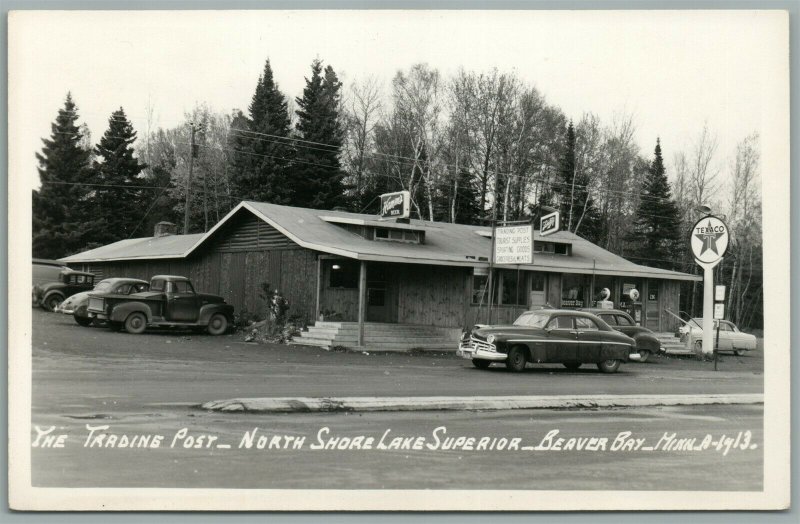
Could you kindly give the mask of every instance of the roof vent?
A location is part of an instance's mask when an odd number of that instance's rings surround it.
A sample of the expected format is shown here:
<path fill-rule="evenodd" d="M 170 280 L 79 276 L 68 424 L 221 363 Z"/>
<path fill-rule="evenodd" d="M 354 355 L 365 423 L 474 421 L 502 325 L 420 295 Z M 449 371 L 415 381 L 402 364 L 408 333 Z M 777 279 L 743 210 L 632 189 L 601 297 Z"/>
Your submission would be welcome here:
<path fill-rule="evenodd" d="M 158 238 L 164 236 L 175 235 L 177 231 L 177 226 L 173 223 L 165 221 L 161 221 L 155 225 L 154 230 L 154 237 Z"/>

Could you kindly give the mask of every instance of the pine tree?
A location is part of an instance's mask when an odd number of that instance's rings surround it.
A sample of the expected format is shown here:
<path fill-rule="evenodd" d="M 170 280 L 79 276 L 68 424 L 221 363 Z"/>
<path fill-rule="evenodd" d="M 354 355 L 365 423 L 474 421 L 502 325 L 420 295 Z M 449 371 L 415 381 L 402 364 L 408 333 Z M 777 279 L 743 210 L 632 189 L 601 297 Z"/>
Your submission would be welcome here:
<path fill-rule="evenodd" d="M 289 167 L 294 154 L 290 138 L 290 121 L 287 99 L 280 91 L 274 79 L 270 61 L 267 60 L 249 107 L 249 118 L 240 112 L 232 121 L 230 133 L 230 146 L 236 152 L 231 154 L 233 194 L 239 199 L 284 204 L 292 203 L 292 184 Z"/>
<path fill-rule="evenodd" d="M 102 218 L 102 225 L 93 232 L 93 239 L 103 244 L 128 238 L 134 233 L 134 229 L 140 221 L 149 204 L 145 190 L 141 188 L 143 181 L 138 175 L 147 167 L 135 157 L 133 144 L 137 136 L 123 109 L 121 108 L 110 115 L 108 128 L 95 148 L 96 160 L 94 164 L 95 177 L 98 185 L 92 199 L 98 217 Z"/>
<path fill-rule="evenodd" d="M 574 126 L 570 120 L 567 130 L 563 153 L 559 165 L 559 176 L 556 183 L 555 192 L 559 197 L 559 207 L 561 224 L 561 228 L 565 230 L 572 230 L 575 205 L 575 195 L 576 189 L 581 189 L 575 187 L 575 150 L 576 140 Z"/>
<path fill-rule="evenodd" d="M 305 141 L 298 146 L 297 159 L 293 170 L 294 174 L 295 193 L 293 197 L 293 203 L 298 206 L 322 209 L 330 209 L 344 204 L 344 186 L 343 181 L 345 174 L 340 165 L 340 156 L 344 133 L 339 113 L 341 83 L 331 66 L 326 66 L 323 72 L 322 63 L 319 59 L 312 61 L 312 77 L 307 78 L 302 98 L 296 98 L 298 120 L 296 128 L 301 138 Z"/>
<path fill-rule="evenodd" d="M 554 193 L 558 195 L 561 226 L 561 230 L 570 231 L 592 242 L 597 243 L 602 239 L 605 233 L 605 224 L 590 192 L 590 182 L 585 172 L 576 172 L 576 137 L 573 123 L 569 122 L 567 130 L 564 152 L 559 163 L 559 176 Z"/>
<path fill-rule="evenodd" d="M 660 139 L 657 139 L 653 160 L 650 166 L 645 180 L 632 234 L 628 238 L 633 254 L 631 258 L 645 265 L 669 269 L 675 268 L 675 251 L 680 248 L 680 211 L 673 200 L 663 161 Z"/>
<path fill-rule="evenodd" d="M 455 223 L 464 224 L 480 224 L 482 219 L 479 204 L 478 188 L 476 187 L 474 178 L 467 169 L 460 169 L 458 175 L 458 190 L 453 197 L 455 200 Z M 455 185 L 451 189 L 455 190 Z"/>
<path fill-rule="evenodd" d="M 90 163 L 91 151 L 81 147 L 82 136 L 78 124 L 77 107 L 68 92 L 64 105 L 51 127 L 51 139 L 43 139 L 42 152 L 35 155 L 39 163 L 40 190 L 33 192 L 32 210 L 33 214 L 33 257 L 58 258 L 81 251 L 88 244 L 87 225 L 92 218 L 87 203 L 93 188 L 85 184 L 92 182 Z"/>

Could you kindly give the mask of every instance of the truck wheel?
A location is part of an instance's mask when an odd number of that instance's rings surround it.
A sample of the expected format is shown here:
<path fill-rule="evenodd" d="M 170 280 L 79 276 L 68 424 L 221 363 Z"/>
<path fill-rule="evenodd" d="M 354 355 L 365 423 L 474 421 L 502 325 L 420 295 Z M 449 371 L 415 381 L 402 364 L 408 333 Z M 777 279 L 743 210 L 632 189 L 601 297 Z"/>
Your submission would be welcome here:
<path fill-rule="evenodd" d="M 127 318 L 124 325 L 127 332 L 133 334 L 140 334 L 144 332 L 146 328 L 147 322 L 146 318 L 144 314 L 140 312 L 132 312 Z"/>
<path fill-rule="evenodd" d="M 618 369 L 620 367 L 621 361 L 617 359 L 610 359 L 597 364 L 598 368 L 604 373 L 615 373 Z"/>
<path fill-rule="evenodd" d="M 525 352 L 521 347 L 515 346 L 508 352 L 506 362 L 506 367 L 509 371 L 516 372 L 520 372 L 524 370 L 526 365 L 527 359 Z"/>
<path fill-rule="evenodd" d="M 43 306 L 45 310 L 52 312 L 59 306 L 63 300 L 63 297 L 57 294 L 54 294 L 47 298 L 44 302 Z"/>
<path fill-rule="evenodd" d="M 488 369 L 491 364 L 491 361 L 487 360 L 479 359 L 472 359 L 472 362 L 475 367 L 479 369 Z"/>
<path fill-rule="evenodd" d="M 207 329 L 208 333 L 212 335 L 220 335 L 224 334 L 227 330 L 228 326 L 228 322 L 226 316 L 220 313 L 212 315 L 209 321 Z"/>

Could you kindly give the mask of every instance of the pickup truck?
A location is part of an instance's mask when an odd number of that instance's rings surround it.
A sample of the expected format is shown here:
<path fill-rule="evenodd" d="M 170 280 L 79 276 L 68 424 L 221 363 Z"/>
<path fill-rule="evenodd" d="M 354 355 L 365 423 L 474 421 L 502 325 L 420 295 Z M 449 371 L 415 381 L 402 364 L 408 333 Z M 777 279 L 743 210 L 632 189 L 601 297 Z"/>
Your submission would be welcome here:
<path fill-rule="evenodd" d="M 100 321 L 106 321 L 113 330 L 125 329 L 128 333 L 137 334 L 143 333 L 147 327 L 184 327 L 196 329 L 202 328 L 212 335 L 224 334 L 233 321 L 233 306 L 226 303 L 223 298 L 215 295 L 197 293 L 189 279 L 182 276 L 158 275 L 151 278 L 149 291 L 127 295 L 115 293 L 90 293 L 88 309 L 89 316 Z"/>

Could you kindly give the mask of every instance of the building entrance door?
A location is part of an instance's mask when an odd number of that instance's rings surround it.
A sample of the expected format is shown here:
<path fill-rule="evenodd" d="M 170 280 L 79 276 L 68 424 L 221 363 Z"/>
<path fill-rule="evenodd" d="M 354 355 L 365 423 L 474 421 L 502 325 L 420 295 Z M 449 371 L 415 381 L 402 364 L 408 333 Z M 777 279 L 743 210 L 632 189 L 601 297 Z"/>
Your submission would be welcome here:
<path fill-rule="evenodd" d="M 391 272 L 388 264 L 374 263 L 368 263 L 367 269 L 366 310 L 366 321 L 371 322 L 393 323 L 397 322 L 398 306 L 398 299 L 397 284 Z"/>
<path fill-rule="evenodd" d="M 531 272 L 530 276 L 531 282 L 531 286 L 529 300 L 529 306 L 543 306 L 547 304 L 546 293 L 546 274 L 537 272 Z"/>

